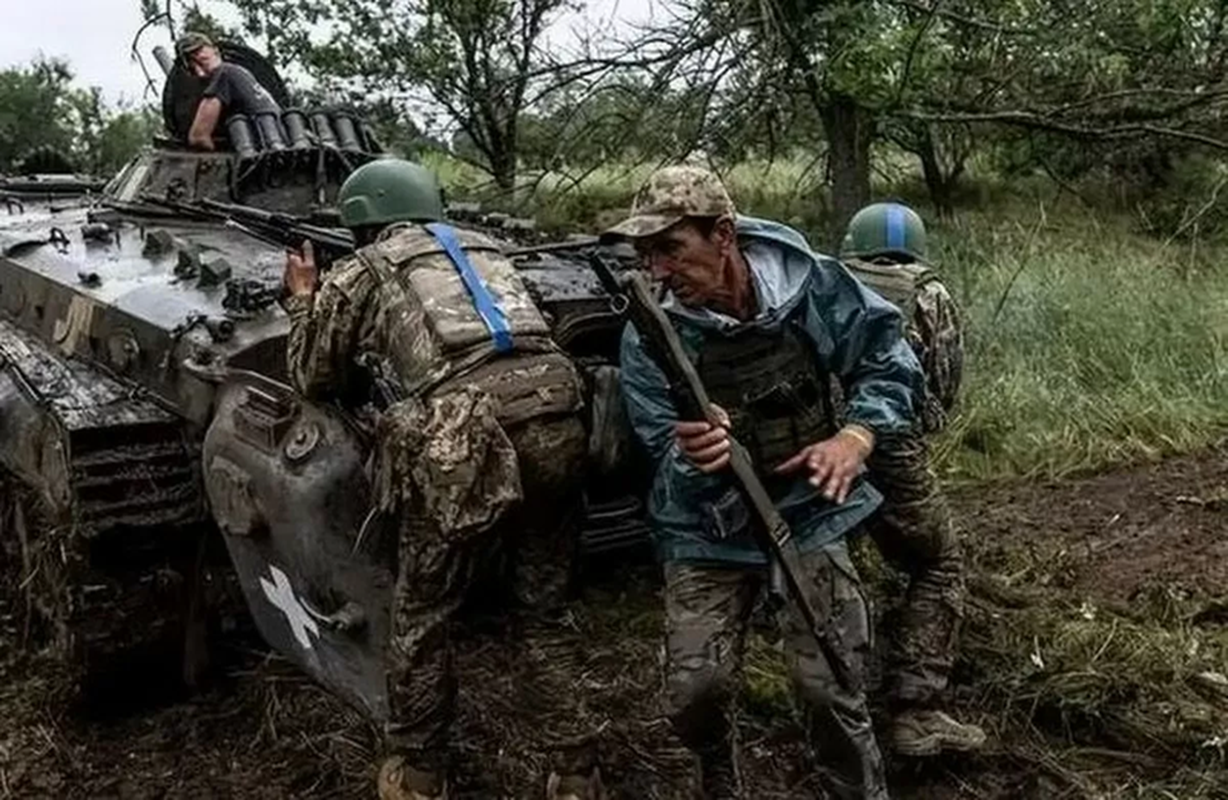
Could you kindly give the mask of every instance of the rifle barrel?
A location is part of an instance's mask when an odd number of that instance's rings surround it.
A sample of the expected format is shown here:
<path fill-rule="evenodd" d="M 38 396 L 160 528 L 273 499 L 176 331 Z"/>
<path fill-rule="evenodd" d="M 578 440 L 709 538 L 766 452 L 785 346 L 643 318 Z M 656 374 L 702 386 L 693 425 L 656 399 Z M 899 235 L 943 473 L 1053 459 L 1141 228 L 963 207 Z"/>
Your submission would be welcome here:
<path fill-rule="evenodd" d="M 247 225 L 231 218 L 227 218 L 224 223 L 225 227 L 236 231 L 272 245 L 283 247 L 297 246 L 291 244 L 288 240 Z"/>

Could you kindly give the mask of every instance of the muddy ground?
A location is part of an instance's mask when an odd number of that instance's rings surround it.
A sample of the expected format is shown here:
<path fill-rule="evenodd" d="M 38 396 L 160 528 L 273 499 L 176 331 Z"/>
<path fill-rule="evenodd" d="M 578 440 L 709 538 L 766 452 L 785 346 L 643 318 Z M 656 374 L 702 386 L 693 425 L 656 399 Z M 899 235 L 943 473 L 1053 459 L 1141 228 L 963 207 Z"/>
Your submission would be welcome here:
<path fill-rule="evenodd" d="M 91 707 L 64 710 L 56 695 L 56 672 L 47 662 L 13 657 L 13 626 L 0 625 L 5 658 L 0 659 L 0 797 L 95 798 L 372 798 L 376 738 L 359 717 L 267 651 L 239 625 L 218 652 L 219 674 L 207 689 L 194 697 L 169 696 L 157 682 L 139 674 Z M 1010 599 L 992 587 L 1023 590 L 1031 602 L 1092 602 L 1127 609 L 1158 586 L 1218 599 L 1228 585 L 1228 453 L 1216 451 L 1085 478 L 956 490 L 951 495 L 970 545 L 974 595 L 969 614 L 969 636 L 983 635 L 992 625 L 1010 625 Z M 660 666 L 656 579 L 651 565 L 616 569 L 599 577 L 573 609 L 575 623 L 588 639 L 580 687 L 594 716 L 604 721 L 602 755 L 612 798 L 689 798 L 692 762 L 671 738 L 659 705 Z M 533 747 L 534 732 L 513 711 L 514 671 L 497 669 L 507 635 L 497 618 L 478 618 L 461 636 L 461 718 L 457 749 L 460 799 L 540 797 L 540 764 Z M 1036 750 L 1036 737 L 1002 731 L 978 704 L 980 670 L 963 662 L 954 694 L 960 714 L 1002 734 L 983 754 L 920 765 L 892 763 L 893 795 L 914 798 L 994 797 L 1075 797 L 1095 793 L 1062 777 L 1061 750 Z M 771 693 L 771 634 L 761 635 L 750 678 L 760 689 L 749 693 L 739 724 L 748 797 L 765 800 L 816 797 L 800 720 Z M 1155 774 L 1183 767 L 1140 756 L 1119 763 L 1113 786 L 1144 785 L 1131 770 Z M 1228 789 L 1209 777 L 1201 796 L 1228 797 Z"/>

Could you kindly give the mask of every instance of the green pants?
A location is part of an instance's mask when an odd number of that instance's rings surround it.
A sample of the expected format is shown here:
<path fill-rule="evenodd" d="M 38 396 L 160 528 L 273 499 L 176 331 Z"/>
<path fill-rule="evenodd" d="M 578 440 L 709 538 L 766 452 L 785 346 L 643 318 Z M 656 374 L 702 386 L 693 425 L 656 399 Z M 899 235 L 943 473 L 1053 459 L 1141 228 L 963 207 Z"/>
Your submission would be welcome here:
<path fill-rule="evenodd" d="M 892 632 L 887 677 L 890 703 L 898 707 L 931 705 L 946 688 L 955 656 L 958 632 L 963 613 L 964 579 L 962 555 L 948 506 L 929 467 L 927 442 L 919 435 L 881 436 L 868 462 L 870 482 L 885 496 L 883 506 L 867 523 L 868 530 L 886 560 L 911 578 L 897 629 Z"/>
<path fill-rule="evenodd" d="M 832 642 L 854 680 L 850 691 L 842 689 L 804 620 L 791 602 L 781 614 L 788 661 L 796 692 L 810 712 L 811 728 L 822 765 L 824 787 L 838 798 L 887 798 L 881 755 L 871 725 L 864 689 L 865 665 L 870 643 L 868 612 L 858 576 L 843 541 L 804 555 L 805 572 L 801 579 L 813 607 L 832 629 Z M 733 758 L 728 706 L 733 697 L 750 614 L 767 577 L 765 569 L 671 561 L 665 565 L 665 594 L 667 650 L 667 696 L 675 729 L 686 744 L 700 754 L 702 760 Z"/>
<path fill-rule="evenodd" d="M 535 730 L 545 731 L 553 760 L 570 770 L 583 772 L 585 765 L 570 764 L 587 747 L 594 728 L 588 724 L 573 686 L 578 680 L 578 657 L 584 651 L 571 628 L 554 617 L 567 589 L 576 535 L 568 517 L 578 511 L 587 441 L 582 424 L 574 416 L 548 421 L 529 421 L 506 431 L 516 453 L 524 501 L 506 511 L 493 528 L 471 537 L 445 538 L 415 500 L 422 487 L 405 491 L 399 534 L 399 569 L 394 594 L 392 638 L 389 645 L 388 687 L 391 716 L 385 728 L 387 746 L 421 769 L 444 770 L 449 730 L 454 720 L 457 689 L 450 632 L 463 604 L 475 588 L 488 586 L 492 580 L 505 580 L 515 599 L 508 623 L 515 632 L 516 651 L 489 664 L 493 676 L 505 677 L 511 669 L 516 675 L 516 705 Z M 449 426 L 457 438 L 472 437 L 475 425 Z M 453 452 L 479 452 L 472 442 L 458 441 Z"/>

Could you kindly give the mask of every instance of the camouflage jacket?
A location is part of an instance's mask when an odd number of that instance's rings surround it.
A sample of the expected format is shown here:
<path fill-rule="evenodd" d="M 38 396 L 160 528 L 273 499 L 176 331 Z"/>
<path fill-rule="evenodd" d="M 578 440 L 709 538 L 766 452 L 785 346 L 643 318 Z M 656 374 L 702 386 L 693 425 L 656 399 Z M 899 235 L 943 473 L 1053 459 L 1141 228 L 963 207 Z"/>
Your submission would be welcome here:
<path fill-rule="evenodd" d="M 308 397 L 328 396 L 348 402 L 360 398 L 368 370 L 358 362 L 371 358 L 408 394 L 419 394 L 496 359 L 489 332 L 454 266 L 435 240 L 421 225 L 396 225 L 385 230 L 378 240 L 330 270 L 315 297 L 290 297 L 285 304 L 291 323 L 287 357 L 290 376 L 297 389 Z M 516 345 L 509 357 L 559 352 L 549 337 L 549 329 L 511 263 L 500 254 L 497 244 L 479 234 L 466 231 L 456 233 L 475 271 L 497 301 Z"/>
<path fill-rule="evenodd" d="M 925 374 L 925 390 L 921 405 L 921 418 L 926 432 L 935 432 L 945 427 L 948 416 L 956 404 L 962 379 L 964 353 L 962 325 L 958 307 L 945 286 L 932 269 L 924 265 L 888 265 L 850 260 L 845 264 L 855 276 L 906 314 L 908 340 L 919 360 Z"/>
<path fill-rule="evenodd" d="M 383 509 L 406 503 L 431 517 L 442 535 L 467 536 L 489 527 L 521 494 L 517 463 L 503 427 L 544 414 L 568 414 L 582 407 L 580 380 L 572 364 L 545 335 L 549 331 L 509 263 L 481 236 L 461 234 L 467 254 L 501 304 L 511 330 L 518 333 L 512 353 L 497 354 L 447 256 L 428 246 L 430 235 L 417 226 L 392 227 L 374 244 L 332 267 L 315 296 L 293 296 L 284 303 L 291 322 L 286 364 L 294 386 L 309 399 L 334 399 L 353 409 L 371 398 L 371 367 L 376 364 L 384 379 L 396 383 L 402 399 L 389 405 L 376 421 L 376 484 Z M 412 262 L 412 273 L 402 281 L 394 276 Z"/>
<path fill-rule="evenodd" d="M 836 260 L 814 253 L 800 233 L 774 222 L 738 216 L 739 244 L 749 263 L 760 311 L 755 320 L 744 323 L 706 309 L 687 309 L 668 297 L 663 305 L 693 359 L 706 329 L 733 329 L 743 325 L 770 327 L 796 323 L 810 340 L 823 371 L 837 377 L 844 388 L 846 418 L 883 435 L 908 430 L 914 423 L 914 401 L 922 380 L 920 366 L 901 335 L 902 323 L 898 310 L 855 280 Z M 672 430 L 677 417 L 665 376 L 645 352 L 633 327 L 624 331 L 621 354 L 623 392 L 632 426 L 657 466 L 648 503 L 660 556 L 665 560 L 691 560 L 762 564 L 766 558 L 751 541 L 715 540 L 708 521 L 718 500 L 726 496 L 730 485 L 728 476 L 700 474 L 679 451 Z M 870 484 L 860 479 L 842 505 L 824 500 L 802 475 L 776 504 L 804 550 L 825 545 L 845 535 L 877 508 L 882 498 Z"/>
<path fill-rule="evenodd" d="M 345 404 L 358 404 L 366 391 L 367 374 L 359 367 L 356 357 L 360 352 L 372 351 L 378 346 L 377 317 L 378 297 L 377 282 L 358 260 L 348 260 L 335 265 L 315 295 L 292 295 L 283 303 L 291 321 L 287 352 L 287 367 L 292 384 L 303 395 L 312 399 L 336 399 Z"/>

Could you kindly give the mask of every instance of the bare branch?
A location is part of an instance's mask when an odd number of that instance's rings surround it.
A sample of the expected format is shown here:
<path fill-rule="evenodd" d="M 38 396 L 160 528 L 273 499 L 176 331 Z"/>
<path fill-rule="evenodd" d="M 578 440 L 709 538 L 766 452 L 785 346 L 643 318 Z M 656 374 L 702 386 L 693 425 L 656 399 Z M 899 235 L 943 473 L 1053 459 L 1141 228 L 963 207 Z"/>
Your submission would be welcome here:
<path fill-rule="evenodd" d="M 895 95 L 892 105 L 897 106 L 901 103 L 902 96 L 911 76 L 914 60 L 921 41 L 929 30 L 939 10 L 942 0 L 934 0 L 934 5 L 928 13 L 923 23 L 913 38 L 909 47 L 900 79 L 897 84 Z"/>
<path fill-rule="evenodd" d="M 1195 132 L 1149 124 L 1132 124 L 1095 128 L 1062 121 L 1025 111 L 998 111 L 978 113 L 958 113 L 938 114 L 911 112 L 896 112 L 898 117 L 931 122 L 994 123 L 1065 134 L 1079 138 L 1094 139 L 1113 139 L 1149 135 L 1173 138 L 1199 143 L 1219 150 L 1228 150 L 1228 141 L 1223 140 Z"/>

